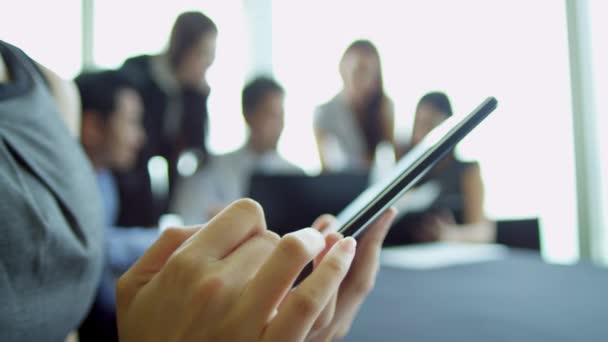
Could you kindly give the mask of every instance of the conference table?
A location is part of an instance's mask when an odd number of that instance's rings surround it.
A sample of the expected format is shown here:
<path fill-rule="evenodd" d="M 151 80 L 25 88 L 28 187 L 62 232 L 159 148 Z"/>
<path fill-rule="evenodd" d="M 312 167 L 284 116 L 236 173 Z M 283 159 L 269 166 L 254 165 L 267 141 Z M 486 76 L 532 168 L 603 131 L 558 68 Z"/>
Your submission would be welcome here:
<path fill-rule="evenodd" d="M 608 342 L 608 270 L 585 262 L 567 266 L 544 263 L 537 253 L 520 250 L 508 250 L 503 257 L 442 267 L 414 268 L 392 265 L 382 265 L 374 289 L 363 306 L 345 341 L 414 341 L 418 342 L 461 341 L 518 341 L 589 341 Z"/>

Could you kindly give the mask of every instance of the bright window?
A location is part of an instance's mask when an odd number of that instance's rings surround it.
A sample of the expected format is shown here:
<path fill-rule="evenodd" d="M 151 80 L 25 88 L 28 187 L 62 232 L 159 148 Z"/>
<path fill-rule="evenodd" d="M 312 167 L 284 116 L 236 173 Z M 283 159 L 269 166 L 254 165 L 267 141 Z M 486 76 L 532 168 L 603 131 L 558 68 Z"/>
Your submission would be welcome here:
<path fill-rule="evenodd" d="M 63 78 L 72 78 L 78 73 L 81 67 L 81 0 L 62 0 L 60 7 L 56 1 L 39 1 L 25 0 L 23 1 L 13 1 L 5 3 L 0 13 L 0 39 L 12 44 L 22 49 L 35 60 L 56 72 Z"/>
<path fill-rule="evenodd" d="M 496 96 L 500 102 L 498 111 L 459 147 L 462 157 L 480 160 L 486 187 L 486 207 L 488 214 L 495 218 L 537 216 L 541 218 L 544 249 L 549 260 L 567 262 L 577 259 L 576 210 L 566 20 L 564 3 L 559 1 L 487 1 L 483 0 L 398 2 L 389 0 L 363 1 L 346 0 L 336 1 L 311 0 L 304 2 L 274 1 L 273 6 L 273 57 L 275 74 L 287 89 L 287 114 L 285 131 L 280 148 L 284 155 L 311 171 L 318 170 L 319 163 L 312 131 L 312 114 L 315 106 L 329 99 L 340 89 L 341 83 L 338 72 L 338 61 L 346 46 L 355 39 L 367 38 L 375 42 L 381 53 L 386 88 L 396 105 L 398 133 L 402 140 L 406 140 L 417 100 L 428 91 L 441 90 L 450 95 L 456 112 L 469 111 L 488 95 Z"/>

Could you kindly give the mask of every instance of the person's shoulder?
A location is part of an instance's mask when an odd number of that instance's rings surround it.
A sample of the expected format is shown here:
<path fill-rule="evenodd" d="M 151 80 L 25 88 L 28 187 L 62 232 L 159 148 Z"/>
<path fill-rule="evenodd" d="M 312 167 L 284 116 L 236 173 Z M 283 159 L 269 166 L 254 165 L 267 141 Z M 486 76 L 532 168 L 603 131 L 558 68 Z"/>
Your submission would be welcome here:
<path fill-rule="evenodd" d="M 383 102 L 387 105 L 392 106 L 390 107 L 394 106 L 394 102 L 391 97 L 390 95 L 384 94 L 383 98 Z"/>
<path fill-rule="evenodd" d="M 460 166 L 467 169 L 470 168 L 479 168 L 479 163 L 477 160 L 471 159 L 463 159 L 457 158 L 456 160 L 459 165 L 462 165 Z"/>
<path fill-rule="evenodd" d="M 151 62 L 154 56 L 150 55 L 139 55 L 127 59 L 120 68 L 121 71 L 128 75 L 135 82 L 141 85 L 145 82 L 150 79 L 151 69 Z"/>
<path fill-rule="evenodd" d="M 243 156 L 244 152 L 242 147 L 241 149 L 239 149 L 220 154 L 216 154 L 211 158 L 211 162 L 220 165 L 225 163 L 230 162 L 237 160 L 238 160 Z"/>
<path fill-rule="evenodd" d="M 293 175 L 305 175 L 306 173 L 303 169 L 295 164 L 279 155 L 278 157 L 281 162 L 282 166 L 281 165 L 282 170 L 278 170 L 282 173 Z"/>
<path fill-rule="evenodd" d="M 395 107 L 394 102 L 388 95 L 384 95 L 382 102 L 382 110 L 385 115 L 389 115 L 390 116 L 394 115 L 394 113 Z"/>
<path fill-rule="evenodd" d="M 341 113 L 345 112 L 343 104 L 339 93 L 333 97 L 333 98 L 326 102 L 321 104 L 315 108 L 314 119 L 315 117 L 315 125 L 323 127 L 329 125 L 328 121 L 332 121 L 335 117 Z"/>
<path fill-rule="evenodd" d="M 147 67 L 150 63 L 150 62 L 153 57 L 154 56 L 150 55 L 144 54 L 145 55 L 140 55 L 131 57 L 125 60 L 123 64 L 123 68 L 126 67 Z"/>
<path fill-rule="evenodd" d="M 469 161 L 465 162 L 466 171 L 473 173 L 480 173 L 481 171 L 481 169 L 480 165 L 478 161 Z"/>
<path fill-rule="evenodd" d="M 454 162 L 455 167 L 462 173 L 472 174 L 473 173 L 479 173 L 480 171 L 480 165 L 478 161 L 474 160 L 464 160 L 457 158 L 456 158 Z"/>
<path fill-rule="evenodd" d="M 336 111 L 336 109 L 342 108 L 343 104 L 341 99 L 340 94 L 337 94 L 334 96 L 329 100 L 317 106 L 317 110 L 323 112 L 332 112 Z"/>

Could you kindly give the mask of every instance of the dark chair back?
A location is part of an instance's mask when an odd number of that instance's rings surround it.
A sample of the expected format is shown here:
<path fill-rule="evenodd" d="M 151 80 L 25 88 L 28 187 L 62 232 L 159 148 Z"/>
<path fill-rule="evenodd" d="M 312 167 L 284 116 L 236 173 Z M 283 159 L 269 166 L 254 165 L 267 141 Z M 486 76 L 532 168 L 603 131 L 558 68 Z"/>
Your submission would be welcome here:
<path fill-rule="evenodd" d="M 539 222 L 538 218 L 532 218 L 528 219 L 500 220 L 496 221 L 496 242 L 511 247 L 532 250 L 540 252 L 541 247 L 540 240 L 540 235 Z"/>

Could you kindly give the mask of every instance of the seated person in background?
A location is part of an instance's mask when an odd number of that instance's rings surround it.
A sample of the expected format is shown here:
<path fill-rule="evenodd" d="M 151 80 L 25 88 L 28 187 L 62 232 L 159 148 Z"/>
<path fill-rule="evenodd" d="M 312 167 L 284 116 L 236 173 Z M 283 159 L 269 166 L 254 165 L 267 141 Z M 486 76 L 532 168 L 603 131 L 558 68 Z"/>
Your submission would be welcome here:
<path fill-rule="evenodd" d="M 352 43 L 346 50 L 340 62 L 340 72 L 343 82 L 343 90 L 331 100 L 317 108 L 315 115 L 314 129 L 322 165 L 323 171 L 358 170 L 368 170 L 372 166 L 377 146 L 383 142 L 387 142 L 394 148 L 394 117 L 392 101 L 384 94 L 380 57 L 376 48 L 370 41 L 360 40 Z"/>
<path fill-rule="evenodd" d="M 495 240 L 495 225 L 485 217 L 483 208 L 484 190 L 479 164 L 475 162 L 465 162 L 458 159 L 452 151 L 448 156 L 438 163 L 432 171 L 422 180 L 417 188 L 429 185 L 433 183 L 439 187 L 438 195 L 434 202 L 424 212 L 405 215 L 398 224 L 397 229 L 393 229 L 387 238 L 387 244 L 394 244 L 437 241 L 491 242 Z M 452 108 L 449 99 L 444 93 L 432 92 L 423 96 L 417 105 L 411 143 L 413 148 L 432 130 L 452 115 Z"/>
<path fill-rule="evenodd" d="M 124 74 L 118 71 L 101 71 L 81 74 L 75 81 L 80 92 L 82 105 L 81 140 L 85 152 L 93 165 L 102 199 L 105 231 L 105 269 L 92 314 L 81 330 L 81 335 L 87 334 L 86 328 L 101 327 L 91 334 L 98 338 L 104 333 L 112 333 L 116 336 L 115 317 L 115 287 L 117 278 L 129 268 L 152 244 L 159 237 L 156 229 L 116 227 L 119 204 L 118 190 L 111 170 L 128 170 L 133 167 L 138 153 L 145 140 L 145 134 L 142 128 L 142 105 L 140 97 L 134 86 Z M 116 337 L 105 336 L 104 340 L 116 340 Z M 107 324 L 106 329 L 101 329 L 103 323 Z M 103 318 L 104 323 L 99 322 Z"/>
<path fill-rule="evenodd" d="M 277 82 L 269 78 L 258 77 L 246 85 L 242 92 L 242 104 L 243 116 L 248 128 L 249 134 L 246 144 L 239 150 L 223 155 L 211 157 L 207 166 L 201 169 L 191 177 L 185 179 L 178 187 L 172 207 L 172 211 L 180 216 L 185 224 L 193 224 L 207 221 L 232 201 L 247 195 L 249 180 L 254 173 L 303 173 L 302 170 L 280 157 L 277 151 L 277 145 L 283 130 L 284 122 L 284 90 Z"/>

